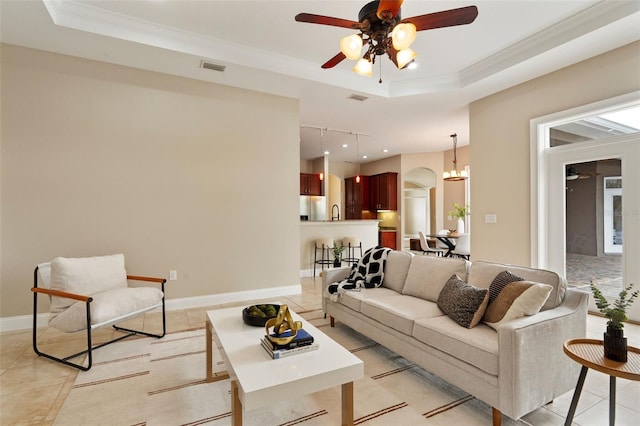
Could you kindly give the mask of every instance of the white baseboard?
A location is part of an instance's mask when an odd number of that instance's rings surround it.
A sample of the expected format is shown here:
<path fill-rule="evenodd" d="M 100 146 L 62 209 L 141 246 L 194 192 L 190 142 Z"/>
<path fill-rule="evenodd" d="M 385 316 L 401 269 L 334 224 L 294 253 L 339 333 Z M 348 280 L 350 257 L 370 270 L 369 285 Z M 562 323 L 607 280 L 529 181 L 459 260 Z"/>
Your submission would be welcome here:
<path fill-rule="evenodd" d="M 288 286 L 276 287 L 267 289 L 251 290 L 218 294 L 166 300 L 166 307 L 167 311 L 193 308 L 206 306 L 210 306 L 256 299 L 276 298 L 284 296 L 301 294 L 302 290 L 300 284 Z M 31 329 L 33 319 L 31 315 L 16 316 L 0 318 L 0 333 L 7 332 Z M 46 327 L 48 323 L 49 313 L 42 313 L 37 315 L 37 327 Z"/>

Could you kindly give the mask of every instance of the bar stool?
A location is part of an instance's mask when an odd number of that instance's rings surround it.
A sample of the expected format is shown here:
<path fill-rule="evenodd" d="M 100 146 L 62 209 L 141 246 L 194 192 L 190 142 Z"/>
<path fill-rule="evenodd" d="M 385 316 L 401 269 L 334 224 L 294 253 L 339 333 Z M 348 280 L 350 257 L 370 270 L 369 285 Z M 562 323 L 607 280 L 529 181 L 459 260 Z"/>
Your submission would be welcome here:
<path fill-rule="evenodd" d="M 332 265 L 333 261 L 330 256 L 330 250 L 332 250 L 334 243 L 333 239 L 319 239 L 314 241 L 314 271 L 313 276 L 316 277 L 316 265 L 320 264 L 323 271 L 326 264 L 328 266 Z M 321 252 L 320 259 L 318 259 L 318 250 L 322 251 Z"/>
<path fill-rule="evenodd" d="M 360 258 L 356 256 L 356 249 L 359 249 L 360 253 L 360 257 L 362 257 L 362 243 L 359 239 L 351 237 L 347 237 L 342 240 L 342 245 L 346 248 L 347 252 L 345 258 L 344 256 L 342 260 L 350 264 L 357 263 Z"/>

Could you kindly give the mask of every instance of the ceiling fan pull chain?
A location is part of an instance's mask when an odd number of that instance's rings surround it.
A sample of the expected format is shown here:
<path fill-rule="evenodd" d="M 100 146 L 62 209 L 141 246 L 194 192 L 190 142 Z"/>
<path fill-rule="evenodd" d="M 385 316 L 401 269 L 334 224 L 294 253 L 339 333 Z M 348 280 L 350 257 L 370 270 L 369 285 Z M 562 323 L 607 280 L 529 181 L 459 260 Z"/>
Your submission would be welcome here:
<path fill-rule="evenodd" d="M 379 64 L 379 84 L 382 84 L 382 61 L 380 61 Z"/>

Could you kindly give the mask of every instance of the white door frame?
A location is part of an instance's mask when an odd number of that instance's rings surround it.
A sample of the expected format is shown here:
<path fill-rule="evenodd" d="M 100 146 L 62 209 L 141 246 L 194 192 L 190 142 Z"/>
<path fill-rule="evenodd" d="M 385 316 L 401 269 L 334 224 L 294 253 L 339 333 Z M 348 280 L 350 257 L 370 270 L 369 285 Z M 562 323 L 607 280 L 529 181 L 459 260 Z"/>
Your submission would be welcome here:
<path fill-rule="evenodd" d="M 550 148 L 549 128 L 593 115 L 636 105 L 640 105 L 640 90 L 629 94 L 534 119 L 530 121 L 531 153 L 530 157 L 531 223 L 531 265 L 555 271 L 562 276 L 566 276 L 565 175 L 565 165 L 570 164 L 612 158 L 620 158 L 623 181 L 628 184 L 624 192 L 623 224 L 624 240 L 623 266 L 624 283 L 640 283 L 640 262 L 631 260 L 640 258 L 640 191 L 636 182 L 640 182 L 640 135 L 634 134 L 575 144 L 571 144 Z M 640 302 L 632 306 L 628 315 L 630 319 L 640 321 Z"/>
<path fill-rule="evenodd" d="M 614 217 L 615 213 L 614 208 L 614 197 L 618 196 L 622 196 L 623 188 L 607 188 L 607 180 L 616 180 L 622 178 L 619 176 L 609 176 L 604 177 L 603 190 L 603 231 L 604 233 L 603 250 L 605 254 L 622 253 L 623 249 L 623 244 L 614 244 Z"/>

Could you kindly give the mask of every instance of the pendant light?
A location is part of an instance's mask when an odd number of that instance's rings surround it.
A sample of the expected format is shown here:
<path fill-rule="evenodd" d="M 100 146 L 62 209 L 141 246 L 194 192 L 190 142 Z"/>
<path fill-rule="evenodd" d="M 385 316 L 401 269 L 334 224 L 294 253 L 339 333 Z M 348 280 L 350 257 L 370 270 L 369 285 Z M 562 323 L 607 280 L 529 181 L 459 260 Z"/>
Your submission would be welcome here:
<path fill-rule="evenodd" d="M 446 181 L 459 181 L 467 179 L 467 174 L 466 170 L 458 171 L 457 166 L 457 156 L 456 152 L 457 144 L 457 134 L 453 134 L 449 136 L 453 138 L 453 151 L 454 155 L 453 164 L 453 169 L 450 171 L 445 171 L 443 174 L 443 179 Z"/>
<path fill-rule="evenodd" d="M 320 128 L 320 138 L 321 152 L 322 158 L 324 158 L 324 154 L 325 156 L 326 154 L 323 147 L 323 133 L 324 129 Z M 322 170 L 319 175 L 319 180 L 322 181 L 324 180 L 324 174 Z"/>
<path fill-rule="evenodd" d="M 356 164 L 358 164 L 358 172 L 355 179 L 355 181 L 358 185 L 361 181 L 361 179 L 359 171 L 359 136 L 357 132 L 356 134 L 356 147 L 357 151 Z"/>

